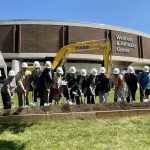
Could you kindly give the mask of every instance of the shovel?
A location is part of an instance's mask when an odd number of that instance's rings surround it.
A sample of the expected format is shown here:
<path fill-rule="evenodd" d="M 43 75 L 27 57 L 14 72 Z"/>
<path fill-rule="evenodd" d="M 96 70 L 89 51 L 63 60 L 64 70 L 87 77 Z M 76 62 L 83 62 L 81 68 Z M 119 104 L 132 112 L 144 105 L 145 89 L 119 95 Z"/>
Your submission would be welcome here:
<path fill-rule="evenodd" d="M 143 97 L 143 102 L 149 102 L 150 101 L 147 97 L 146 99 L 145 92 L 143 91 L 144 96 Z"/>
<path fill-rule="evenodd" d="M 73 104 L 72 101 L 70 94 L 70 91 L 67 87 L 68 93 L 68 98 L 69 96 L 68 104 L 72 105 Z"/>
<path fill-rule="evenodd" d="M 144 92 L 143 88 L 139 82 L 139 84 L 141 89 L 143 93 L 143 102 L 149 102 L 150 101 L 147 97 L 146 99 L 145 90 Z"/>
<path fill-rule="evenodd" d="M 118 93 L 119 92 L 116 92 L 117 98 L 117 102 L 121 102 L 122 100 Z"/>
<path fill-rule="evenodd" d="M 25 91 L 24 96 L 24 107 L 26 107 L 27 97 L 27 93 Z"/>

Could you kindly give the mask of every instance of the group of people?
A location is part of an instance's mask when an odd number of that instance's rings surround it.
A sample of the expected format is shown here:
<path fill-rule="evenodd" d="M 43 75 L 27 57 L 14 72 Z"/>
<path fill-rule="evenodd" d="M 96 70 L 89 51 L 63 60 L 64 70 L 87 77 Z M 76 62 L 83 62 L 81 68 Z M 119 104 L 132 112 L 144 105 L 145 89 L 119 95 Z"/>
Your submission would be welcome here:
<path fill-rule="evenodd" d="M 26 107 L 30 106 L 34 107 L 38 106 L 37 98 L 40 97 L 40 106 L 48 106 L 52 103 L 53 99 L 57 105 L 62 96 L 69 105 L 74 103 L 79 104 L 94 104 L 95 102 L 96 96 L 99 96 L 99 103 L 106 103 L 109 101 L 108 98 L 109 91 L 114 88 L 114 102 L 121 101 L 121 100 L 129 102 L 136 102 L 135 94 L 139 85 L 140 91 L 140 100 L 142 103 L 144 98 L 149 99 L 150 91 L 150 75 L 148 66 L 144 66 L 142 70 L 137 76 L 133 67 L 129 66 L 126 73 L 122 74 L 118 68 L 114 68 L 111 75 L 109 77 L 106 73 L 106 69 L 104 67 L 100 67 L 99 74 L 96 68 L 91 69 L 90 74 L 87 74 L 87 71 L 85 69 L 81 69 L 79 73 L 74 66 L 70 67 L 69 71 L 64 74 L 63 68 L 58 67 L 55 72 L 53 71 L 51 61 L 46 61 L 44 70 L 42 70 L 39 62 L 35 61 L 33 65 L 35 69 L 32 71 L 28 71 L 28 64 L 25 62 L 22 63 L 22 67 L 21 71 L 16 74 L 15 71 L 11 70 L 9 72 L 8 78 L 4 82 L 3 86 L 1 88 L 1 92 L 4 109 L 10 109 L 12 104 L 15 90 L 18 96 L 18 107 Z M 32 88 L 32 96 L 33 102 L 29 103 L 28 95 Z"/>

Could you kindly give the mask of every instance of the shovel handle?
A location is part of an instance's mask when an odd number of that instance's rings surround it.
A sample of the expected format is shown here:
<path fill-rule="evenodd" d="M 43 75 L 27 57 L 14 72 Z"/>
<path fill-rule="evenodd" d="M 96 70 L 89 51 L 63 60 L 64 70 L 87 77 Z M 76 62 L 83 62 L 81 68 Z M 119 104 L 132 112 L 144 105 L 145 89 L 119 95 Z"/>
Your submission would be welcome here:
<path fill-rule="evenodd" d="M 25 91 L 24 96 L 24 106 L 26 106 L 26 99 L 27 93 Z"/>

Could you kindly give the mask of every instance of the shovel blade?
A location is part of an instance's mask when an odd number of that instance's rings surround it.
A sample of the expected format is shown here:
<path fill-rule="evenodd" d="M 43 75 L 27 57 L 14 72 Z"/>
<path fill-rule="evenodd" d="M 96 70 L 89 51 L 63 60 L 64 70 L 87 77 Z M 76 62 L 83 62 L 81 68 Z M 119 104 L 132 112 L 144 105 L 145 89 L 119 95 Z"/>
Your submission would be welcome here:
<path fill-rule="evenodd" d="M 149 102 L 150 100 L 148 99 L 143 99 L 143 102 Z"/>

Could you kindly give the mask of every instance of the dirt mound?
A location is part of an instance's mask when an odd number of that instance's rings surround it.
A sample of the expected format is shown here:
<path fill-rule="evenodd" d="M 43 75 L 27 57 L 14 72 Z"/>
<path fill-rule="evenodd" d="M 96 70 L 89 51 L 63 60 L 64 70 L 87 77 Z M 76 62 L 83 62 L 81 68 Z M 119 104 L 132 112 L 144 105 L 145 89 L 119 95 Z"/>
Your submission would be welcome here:
<path fill-rule="evenodd" d="M 42 114 L 59 113 L 77 112 L 81 112 L 98 111 L 104 111 L 121 110 L 138 109 L 150 109 L 150 102 L 140 103 L 134 103 L 132 104 L 124 102 L 119 102 L 115 103 L 99 104 L 93 104 L 71 105 L 66 104 L 59 106 L 55 106 L 41 107 L 31 108 L 33 107 L 25 108 L 15 108 L 11 110 L 4 111 L 3 109 L 0 109 L 0 116 L 7 115 L 21 115 L 38 114 Z"/>

